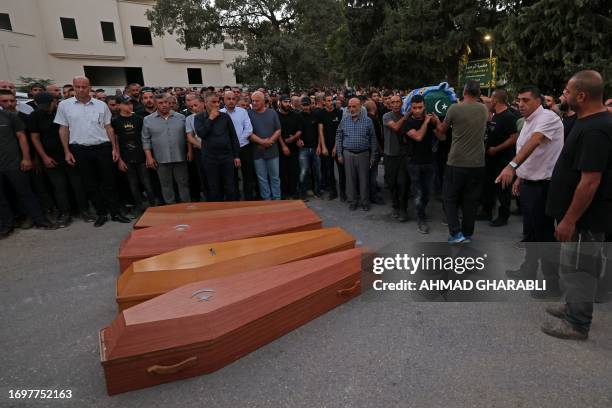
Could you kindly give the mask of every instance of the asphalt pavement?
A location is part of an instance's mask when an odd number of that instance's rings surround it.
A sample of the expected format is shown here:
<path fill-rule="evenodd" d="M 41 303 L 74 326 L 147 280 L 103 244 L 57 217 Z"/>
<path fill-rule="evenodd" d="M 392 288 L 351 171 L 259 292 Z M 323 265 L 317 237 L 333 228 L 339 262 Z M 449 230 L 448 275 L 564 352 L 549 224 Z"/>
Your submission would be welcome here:
<path fill-rule="evenodd" d="M 523 302 L 404 302 L 363 296 L 343 305 L 212 374 L 109 397 L 106 393 L 98 348 L 98 331 L 116 317 L 114 293 L 118 267 L 116 256 L 119 244 L 132 226 L 110 222 L 99 229 L 78 220 L 68 228 L 55 231 L 23 230 L 0 242 L 0 347 L 3 353 L 0 375 L 0 406 L 149 407 L 507 407 L 612 407 L 612 303 L 597 304 L 589 340 L 584 342 L 556 340 L 541 333 L 539 327 L 544 320 L 543 303 L 527 299 Z M 448 234 L 441 222 L 440 202 L 432 201 L 430 212 L 432 232 L 425 237 L 417 232 L 415 221 L 401 224 L 390 218 L 390 205 L 375 205 L 370 212 L 349 212 L 345 203 L 313 199 L 307 204 L 323 218 L 326 226 L 341 226 L 357 238 L 358 244 L 375 249 L 427 240 L 444 241 Z M 479 221 L 473 240 L 499 243 L 511 264 L 520 265 L 522 250 L 515 246 L 521 231 L 520 219 L 514 215 L 507 227 L 493 228 Z M 71 400 L 9 399 L 9 390 L 40 389 L 72 390 Z"/>

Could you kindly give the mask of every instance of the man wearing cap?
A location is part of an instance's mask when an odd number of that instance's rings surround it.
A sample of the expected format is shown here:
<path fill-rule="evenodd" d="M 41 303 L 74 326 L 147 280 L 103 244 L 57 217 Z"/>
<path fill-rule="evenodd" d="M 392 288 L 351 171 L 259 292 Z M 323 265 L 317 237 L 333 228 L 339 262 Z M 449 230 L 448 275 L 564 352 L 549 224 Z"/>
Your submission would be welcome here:
<path fill-rule="evenodd" d="M 59 211 L 56 222 L 59 228 L 67 227 L 72 221 L 70 214 L 71 208 L 68 189 L 70 184 L 74 193 L 82 217 L 87 223 L 95 220 L 88 212 L 89 206 L 80 174 L 73 166 L 69 166 L 65 160 L 64 153 L 59 133 L 59 125 L 53 122 L 56 114 L 58 100 L 50 93 L 44 92 L 37 94 L 34 98 L 38 108 L 30 116 L 30 127 L 32 142 L 41 160 L 47 175 L 53 186 L 54 197 Z"/>
<path fill-rule="evenodd" d="M 110 123 L 111 119 L 110 111 L 105 103 L 91 98 L 90 93 L 91 88 L 89 79 L 83 76 L 77 76 L 72 80 L 76 96 L 60 102 L 54 122 L 60 126 L 59 132 L 63 147 L 66 161 L 69 165 L 76 165 L 82 176 L 86 192 L 93 203 L 97 213 L 97 218 L 93 226 L 100 227 L 108 221 L 107 215 L 110 211 L 112 221 L 129 224 L 130 220 L 120 213 L 118 194 L 116 189 L 114 164 L 120 157 L 114 134 Z"/>
<path fill-rule="evenodd" d="M 244 200 L 255 200 L 255 172 L 253 160 L 252 145 L 249 140 L 249 138 L 253 132 L 253 128 L 247 111 L 241 107 L 237 106 L 237 98 L 235 92 L 228 90 L 224 93 L 223 100 L 225 107 L 219 110 L 221 113 L 225 113 L 229 115 L 234 126 L 238 139 L 240 147 L 240 166 L 236 168 L 236 184 L 238 181 L 237 172 L 239 168 L 242 174 L 243 192 Z"/>
<path fill-rule="evenodd" d="M 119 103 L 119 111 L 117 116 L 111 120 L 111 125 L 116 136 L 120 153 L 120 157 L 118 161 L 118 169 L 126 174 L 131 194 L 138 211 L 143 212 L 147 207 L 156 205 L 157 202 L 150 178 L 145 163 L 145 155 L 142 143 L 142 135 L 143 119 L 139 116 L 134 114 L 132 100 L 128 97 L 123 95 L 114 97 Z M 146 195 L 143 199 L 141 185 L 144 187 Z"/>
<path fill-rule="evenodd" d="M 371 119 L 362 110 L 362 105 L 359 98 L 354 97 L 349 100 L 347 111 L 348 115 L 343 117 L 337 130 L 336 137 L 336 149 L 339 162 L 345 165 L 347 196 L 350 205 L 348 210 L 355 211 L 359 205 L 357 194 L 358 188 L 362 207 L 364 211 L 370 211 L 369 171 L 378 152 L 376 134 Z"/>

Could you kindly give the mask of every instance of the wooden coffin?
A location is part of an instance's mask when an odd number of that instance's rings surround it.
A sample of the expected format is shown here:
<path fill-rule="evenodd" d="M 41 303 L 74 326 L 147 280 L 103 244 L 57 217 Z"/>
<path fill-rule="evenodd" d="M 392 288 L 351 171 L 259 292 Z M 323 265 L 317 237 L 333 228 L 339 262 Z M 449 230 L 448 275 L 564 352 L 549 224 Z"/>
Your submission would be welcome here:
<path fill-rule="evenodd" d="M 274 205 L 252 206 L 214 210 L 200 211 L 197 206 L 192 209 L 188 206 L 185 207 L 186 210 L 181 212 L 173 212 L 151 211 L 148 208 L 145 212 L 134 225 L 135 229 L 161 225 L 190 223 L 196 220 L 218 218 L 240 218 L 255 217 L 261 214 L 266 214 L 307 208 L 302 200 L 292 200 L 290 201 L 279 201 L 279 203 Z"/>
<path fill-rule="evenodd" d="M 121 272 L 123 271 L 135 261 L 192 245 L 235 240 L 293 232 L 321 229 L 321 220 L 311 209 L 302 209 L 261 214 L 255 217 L 231 218 L 217 218 L 196 220 L 188 224 L 164 225 L 134 230 L 128 236 L 121 244 L 118 257 Z"/>
<path fill-rule="evenodd" d="M 134 262 L 117 278 L 116 299 L 120 311 L 155 297 L 189 283 L 219 277 L 228 276 L 238 273 L 270 266 L 277 265 L 352 248 L 355 244 L 355 239 L 339 227 L 323 229 L 224 242 L 191 246 Z"/>
<path fill-rule="evenodd" d="M 180 212 L 203 211 L 225 210 L 227 209 L 251 207 L 272 206 L 282 204 L 299 202 L 303 204 L 303 200 L 261 200 L 259 201 L 237 201 L 215 202 L 206 202 L 182 203 L 152 207 L 147 209 L 148 212 L 157 213 L 173 213 Z"/>
<path fill-rule="evenodd" d="M 354 297 L 360 293 L 361 252 L 358 248 L 224 277 L 191 283 L 124 311 L 107 327 L 100 331 L 100 354 L 106 380 L 107 390 L 110 395 L 213 372 L 300 326 Z"/>

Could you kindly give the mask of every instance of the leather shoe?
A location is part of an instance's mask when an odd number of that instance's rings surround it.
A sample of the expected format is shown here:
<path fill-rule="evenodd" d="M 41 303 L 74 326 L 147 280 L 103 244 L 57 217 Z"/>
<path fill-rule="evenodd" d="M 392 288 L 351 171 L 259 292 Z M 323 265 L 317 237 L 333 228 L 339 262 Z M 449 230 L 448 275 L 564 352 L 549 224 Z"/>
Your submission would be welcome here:
<path fill-rule="evenodd" d="M 43 221 L 34 222 L 33 224 L 34 228 L 39 229 L 49 230 L 53 230 L 58 228 L 57 225 L 52 223 L 47 220 L 41 220 Z"/>
<path fill-rule="evenodd" d="M 94 223 L 94 227 L 100 227 L 104 225 L 108 220 L 108 218 L 106 215 L 102 215 L 97 217 Z"/>
<path fill-rule="evenodd" d="M 358 205 L 355 203 L 351 203 L 349 206 L 349 210 L 351 211 L 355 211 L 357 209 Z"/>
<path fill-rule="evenodd" d="M 588 332 L 583 332 L 576 329 L 569 323 L 565 320 L 558 320 L 555 322 L 545 322 L 541 327 L 542 332 L 553 337 L 562 339 L 577 340 L 588 340 Z"/>
<path fill-rule="evenodd" d="M 14 228 L 13 227 L 12 225 L 0 225 L 0 239 L 6 238 L 7 237 L 12 233 Z"/>
<path fill-rule="evenodd" d="M 116 214 L 111 217 L 111 220 L 116 222 L 123 223 L 130 223 L 131 221 L 130 219 L 120 214 Z"/>
<path fill-rule="evenodd" d="M 370 204 L 368 203 L 364 204 L 362 206 L 363 211 L 370 211 Z"/>

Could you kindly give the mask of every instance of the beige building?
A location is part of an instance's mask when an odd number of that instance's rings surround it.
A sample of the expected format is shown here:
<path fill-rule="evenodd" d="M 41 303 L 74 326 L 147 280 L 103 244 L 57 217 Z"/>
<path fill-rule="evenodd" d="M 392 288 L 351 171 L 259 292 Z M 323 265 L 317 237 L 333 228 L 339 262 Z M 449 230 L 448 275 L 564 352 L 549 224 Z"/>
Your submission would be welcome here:
<path fill-rule="evenodd" d="M 51 79 L 57 84 L 69 83 L 74 75 L 87 75 L 91 80 L 93 85 L 99 87 L 123 87 L 126 83 L 136 82 L 149 86 L 220 86 L 237 84 L 234 72 L 227 65 L 245 52 L 220 45 L 207 49 L 192 49 L 187 52 L 174 36 L 153 37 L 149 29 L 145 11 L 153 5 L 156 0 L 0 0 L 0 79 L 7 79 L 18 84 L 20 76 Z"/>

